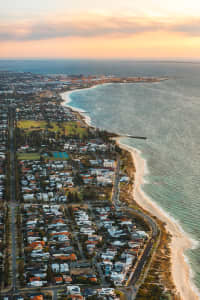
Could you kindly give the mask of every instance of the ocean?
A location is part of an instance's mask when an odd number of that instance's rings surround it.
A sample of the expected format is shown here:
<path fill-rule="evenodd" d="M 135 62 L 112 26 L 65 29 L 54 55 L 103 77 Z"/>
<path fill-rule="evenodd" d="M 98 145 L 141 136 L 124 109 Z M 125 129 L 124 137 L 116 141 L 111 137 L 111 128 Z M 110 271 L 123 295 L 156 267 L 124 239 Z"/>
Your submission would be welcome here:
<path fill-rule="evenodd" d="M 195 285 L 200 289 L 200 247 L 198 243 L 200 239 L 200 134 L 199 126 L 200 106 L 200 64 L 196 62 L 183 62 L 119 61 L 113 60 L 107 61 L 49 60 L 39 61 L 0 61 L 0 70 L 25 71 L 46 74 L 86 74 L 130 76 L 168 76 L 169 80 L 156 83 L 114 84 L 104 85 L 91 89 L 74 92 L 70 96 L 71 100 L 70 105 L 87 111 L 93 125 L 116 133 L 146 136 L 148 140 L 136 140 L 123 138 L 122 142 L 140 150 L 142 157 L 147 161 L 147 167 L 143 189 L 145 193 L 171 216 L 178 221 L 181 226 L 196 242 L 196 247 L 186 253 L 193 272 Z"/>

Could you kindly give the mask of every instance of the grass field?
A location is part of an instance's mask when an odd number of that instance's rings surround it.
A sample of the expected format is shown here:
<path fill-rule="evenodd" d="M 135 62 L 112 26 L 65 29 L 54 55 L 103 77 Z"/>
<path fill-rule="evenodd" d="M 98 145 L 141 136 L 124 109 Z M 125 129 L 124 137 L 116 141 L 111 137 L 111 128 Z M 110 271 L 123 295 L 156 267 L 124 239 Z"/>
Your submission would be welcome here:
<path fill-rule="evenodd" d="M 40 154 L 38 153 L 18 153 L 17 156 L 18 159 L 21 160 L 40 160 Z"/>
<path fill-rule="evenodd" d="M 46 128 L 46 124 L 48 124 L 44 121 L 39 121 L 25 120 L 21 120 L 23 121 L 18 121 L 17 124 L 18 127 L 27 131 L 29 131 L 44 129 Z"/>
<path fill-rule="evenodd" d="M 80 137 L 81 138 L 87 135 L 87 131 L 86 128 L 81 128 L 76 122 L 73 122 L 69 123 L 64 123 L 65 133 L 65 135 L 79 135 Z"/>
<path fill-rule="evenodd" d="M 50 122 L 52 123 L 50 124 L 52 128 L 50 128 L 47 130 L 62 134 L 67 135 L 65 136 L 72 135 L 78 135 L 82 138 L 83 136 L 87 135 L 87 132 L 85 128 L 81 128 L 76 122 L 64 122 L 59 124 L 59 126 L 58 127 L 58 123 L 54 122 Z"/>
<path fill-rule="evenodd" d="M 21 120 L 23 121 L 18 121 L 17 126 L 22 129 L 26 131 L 27 133 L 31 133 L 32 131 L 39 130 L 43 130 L 45 129 L 49 131 L 54 132 L 58 134 L 64 135 L 68 136 L 69 135 L 75 136 L 73 135 L 79 135 L 80 138 L 82 138 L 87 135 L 87 131 L 86 128 L 82 128 L 77 122 L 65 122 L 59 123 L 55 122 L 51 122 L 49 128 L 46 121 L 37 121 Z"/>

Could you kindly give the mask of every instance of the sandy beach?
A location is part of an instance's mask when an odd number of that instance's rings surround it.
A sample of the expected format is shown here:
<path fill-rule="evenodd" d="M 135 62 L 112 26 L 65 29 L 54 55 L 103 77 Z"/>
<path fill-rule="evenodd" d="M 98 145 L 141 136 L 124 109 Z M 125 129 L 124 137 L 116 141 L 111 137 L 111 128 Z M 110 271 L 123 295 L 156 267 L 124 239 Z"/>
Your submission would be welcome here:
<path fill-rule="evenodd" d="M 92 87 L 81 89 L 76 89 L 64 92 L 59 95 L 62 97 L 63 101 L 61 105 L 66 106 L 74 110 L 75 111 L 80 113 L 84 120 L 88 125 L 89 126 L 91 126 L 91 119 L 88 115 L 84 114 L 87 113 L 83 110 L 82 109 L 70 106 L 69 104 L 71 101 L 70 95 L 75 92 L 89 90 L 97 88 L 99 86 L 105 85 L 109 85 L 113 83 L 103 83 L 105 84 L 100 84 L 92 86 Z"/>
<path fill-rule="evenodd" d="M 187 236 L 183 231 L 176 221 L 169 216 L 155 203 L 143 192 L 141 187 L 144 182 L 145 166 L 145 160 L 142 158 L 137 150 L 124 144 L 120 143 L 120 139 L 116 139 L 120 147 L 127 150 L 131 153 L 136 169 L 135 185 L 133 190 L 134 196 L 135 201 L 145 209 L 153 215 L 157 217 L 161 220 L 166 223 L 167 230 L 171 233 L 172 237 L 171 247 L 172 263 L 172 274 L 175 286 L 180 295 L 182 300 L 196 300 L 200 299 L 198 292 L 192 281 L 192 273 L 184 255 L 184 253 L 186 250 L 194 247 L 194 241 Z"/>
<path fill-rule="evenodd" d="M 72 101 L 71 100 L 70 96 L 73 92 L 77 92 L 82 90 L 84 89 L 74 89 L 76 90 L 72 90 L 65 92 L 61 93 L 60 96 L 62 97 L 63 101 L 61 104 L 62 105 L 68 107 L 81 114 L 81 115 L 88 126 L 91 126 L 91 118 L 85 114 L 85 111 L 78 108 L 73 107 L 68 104 Z M 93 88 L 97 87 L 95 86 L 93 87 L 92 88 Z M 91 88 L 87 88 L 90 89 L 91 89 Z M 87 90 L 86 88 L 85 90 Z"/>
<path fill-rule="evenodd" d="M 142 190 L 142 186 L 144 183 L 144 178 L 146 166 L 146 162 L 141 156 L 138 150 L 121 143 L 120 142 L 120 138 L 115 138 L 120 147 L 130 152 L 136 168 L 136 172 L 135 183 L 133 192 L 135 201 L 146 210 L 148 211 L 162 221 L 166 223 L 166 228 L 172 236 L 171 248 L 172 262 L 172 274 L 175 286 L 176 286 L 177 290 L 180 295 L 182 300 L 196 300 L 200 299 L 200 296 L 197 289 L 194 285 L 192 281 L 192 272 L 185 256 L 184 252 L 188 249 L 194 248 L 195 243 L 181 228 L 179 224 L 147 196 Z M 90 126 L 91 124 L 91 120 L 88 116 L 84 115 L 84 111 L 80 109 L 72 107 L 69 104 L 71 100 L 70 98 L 70 94 L 76 91 L 80 91 L 81 89 L 69 91 L 60 94 L 64 101 L 63 101 L 62 105 L 67 106 L 76 111 L 80 113 L 84 118 L 86 123 Z M 96 86 L 91 87 L 95 88 Z"/>

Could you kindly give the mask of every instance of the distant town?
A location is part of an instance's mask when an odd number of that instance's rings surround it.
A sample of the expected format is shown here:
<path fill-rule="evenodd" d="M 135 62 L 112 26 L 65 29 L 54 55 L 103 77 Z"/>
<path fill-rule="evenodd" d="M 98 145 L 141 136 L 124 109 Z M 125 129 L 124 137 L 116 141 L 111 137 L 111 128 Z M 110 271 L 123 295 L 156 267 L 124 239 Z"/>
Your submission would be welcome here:
<path fill-rule="evenodd" d="M 100 84 L 111 83 L 122 83 L 159 82 L 168 78 L 97 76 L 69 75 L 42 75 L 1 71 L 0 76 L 0 210 L 0 299 L 34 300 L 95 299 L 179 299 L 172 281 L 170 271 L 170 255 L 168 245 L 170 238 L 161 222 L 143 210 L 133 199 L 133 192 L 135 176 L 135 170 L 131 155 L 116 142 L 116 135 L 88 125 L 80 113 L 62 104 L 63 100 L 60 94 L 66 91 L 87 88 Z"/>

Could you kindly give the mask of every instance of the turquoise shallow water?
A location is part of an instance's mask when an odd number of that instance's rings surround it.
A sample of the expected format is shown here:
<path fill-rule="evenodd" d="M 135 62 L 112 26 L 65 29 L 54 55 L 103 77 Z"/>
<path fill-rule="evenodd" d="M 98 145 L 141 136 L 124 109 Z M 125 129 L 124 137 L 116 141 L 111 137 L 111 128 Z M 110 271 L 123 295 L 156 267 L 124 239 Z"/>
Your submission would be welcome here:
<path fill-rule="evenodd" d="M 198 86 L 190 87 L 187 88 L 188 83 L 187 78 L 170 78 L 168 81 L 150 84 L 118 84 L 99 86 L 94 89 L 76 92 L 72 93 L 70 105 L 88 111 L 93 125 L 102 128 L 116 132 L 137 135 L 147 136 L 147 141 L 143 141 L 128 139 L 123 139 L 123 142 L 140 150 L 143 156 L 147 161 L 149 172 L 146 176 L 146 183 L 142 189 L 157 203 L 180 223 L 183 229 L 193 237 L 196 241 L 200 241 L 200 220 L 199 216 L 200 212 L 200 155 L 199 140 L 200 90 Z M 187 253 L 192 269 L 195 274 L 194 282 L 200 289 L 200 247 L 195 248 Z"/>

